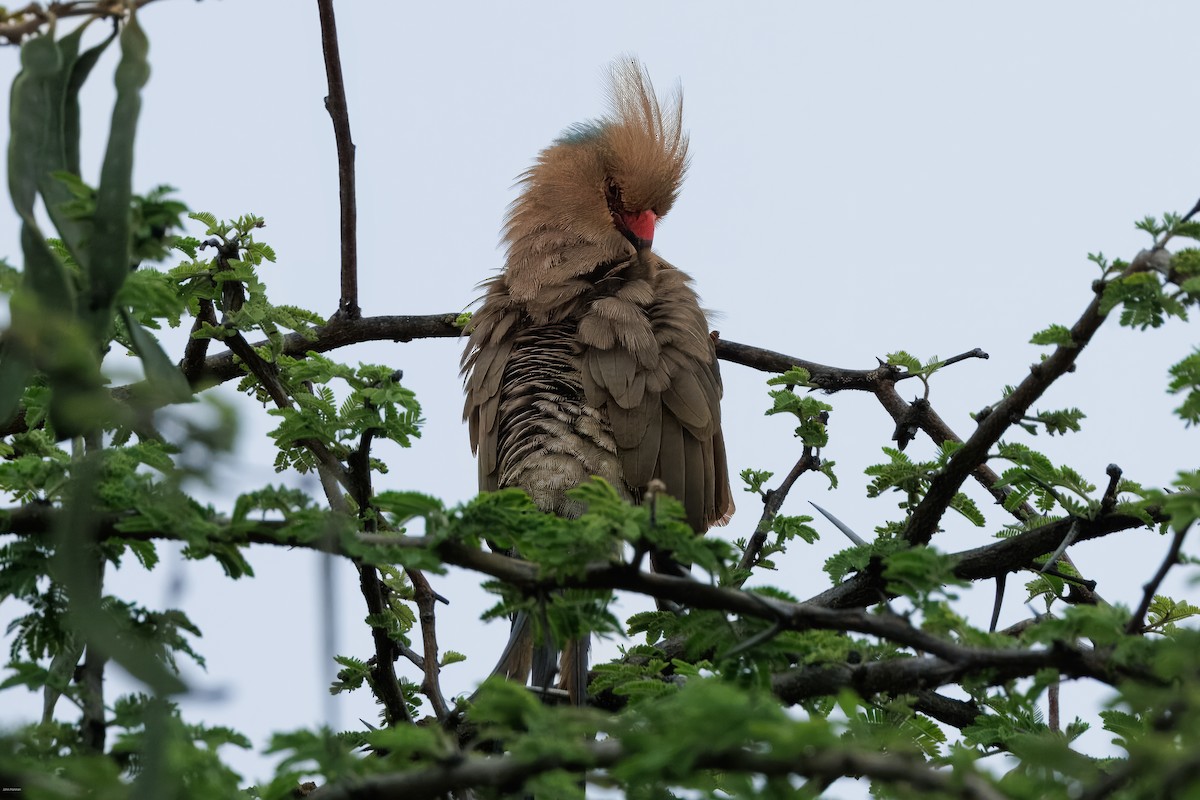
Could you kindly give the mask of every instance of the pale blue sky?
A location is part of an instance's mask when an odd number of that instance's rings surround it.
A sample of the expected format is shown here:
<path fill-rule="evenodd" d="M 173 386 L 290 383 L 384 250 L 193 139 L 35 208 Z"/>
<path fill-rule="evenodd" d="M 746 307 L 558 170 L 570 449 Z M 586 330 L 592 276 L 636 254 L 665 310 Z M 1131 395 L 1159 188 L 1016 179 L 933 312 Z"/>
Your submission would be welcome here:
<path fill-rule="evenodd" d="M 694 160 L 683 194 L 654 239 L 659 253 L 692 275 L 723 337 L 838 366 L 872 367 L 876 358 L 901 347 L 923 358 L 983 347 L 992 359 L 959 364 L 936 378 L 931 399 L 944 418 L 964 436 L 972 430 L 967 414 L 993 401 L 1039 357 L 1028 336 L 1051 322 L 1071 324 L 1090 299 L 1090 250 L 1130 259 L 1148 240 L 1131 223 L 1146 214 L 1188 210 L 1200 194 L 1195 42 L 1200 6 L 1190 3 L 711 3 L 342 3 L 337 9 L 352 128 L 358 148 L 360 280 L 364 315 L 461 311 L 478 295 L 474 286 L 502 264 L 497 231 L 516 176 L 565 126 L 604 113 L 604 67 L 621 52 L 639 55 L 662 91 L 681 81 Z M 336 165 L 315 4 L 269 0 L 218 2 L 156 2 L 142 13 L 153 69 L 139 133 L 137 187 L 171 182 L 191 207 L 229 218 L 251 210 L 268 220 L 262 235 L 280 257 L 264 274 L 273 301 L 333 312 L 338 289 Z M 180 602 L 206 634 L 198 644 L 210 665 L 195 681 L 226 699 L 187 703 L 189 715 L 244 730 L 261 746 L 268 732 L 321 723 L 333 668 L 318 651 L 316 562 L 306 553 L 256 549 L 249 556 L 260 578 L 231 585 L 208 563 L 122 571 L 111 590 L 161 605 L 170 576 L 182 578 Z M 1196 466 L 1197 434 L 1171 418 L 1165 370 L 1196 345 L 1195 331 L 1177 323 L 1145 335 L 1107 327 L 1071 374 L 1038 407 L 1083 406 L 1084 433 L 1032 443 L 1103 485 L 1105 465 L 1116 461 L 1134 481 L 1163 486 L 1182 466 Z M 379 488 L 419 489 L 455 502 L 473 494 L 475 471 L 461 420 L 458 341 L 359 346 L 340 356 L 399 367 L 425 407 L 426 433 L 411 452 L 380 451 L 393 468 Z M 820 477 L 801 480 L 787 508 L 801 514 L 810 496 L 863 533 L 895 514 L 894 499 L 866 500 L 862 468 L 878 460 L 894 424 L 870 396 L 834 395 L 829 458 L 837 461 L 842 489 L 828 494 Z M 726 364 L 725 426 L 732 468 L 787 470 L 797 454 L 786 420 L 766 417 L 765 375 Z M 473 621 L 490 600 L 461 572 L 434 582 L 454 603 L 442 613 L 441 645 L 472 657 L 444 672 L 447 693 L 469 692 L 506 636 L 506 625 Z M 1076 560 L 1108 599 L 1133 605 L 1166 548 L 1154 533 L 1132 532 L 1075 550 Z M 221 469 L 228 480 L 213 502 L 278 478 L 260 435 L 273 423 L 253 403 L 245 403 L 245 449 Z M 845 542 L 824 524 L 819 544 L 795 547 L 769 581 L 805 598 L 826 586 L 820 563 Z M 339 652 L 365 657 L 372 651 L 352 567 L 339 562 Z M 110 100 L 111 56 L 97 68 L 86 94 L 85 164 L 95 177 Z M 1005 520 L 997 514 L 987 532 L 951 520 L 936 544 L 951 551 L 980 544 Z M 740 512 L 721 536 L 746 536 L 757 520 L 757 500 L 739 491 Z M 349 726 L 376 713 L 365 695 L 340 701 L 335 724 Z M 1064 716 L 1087 715 L 1102 694 L 1072 687 L 1064 691 Z M 19 262 L 14 215 L 0 203 L 0 252 Z M 231 758 L 251 779 L 266 777 L 264 762 L 251 754 Z M 1027 615 L 1014 579 L 1002 625 Z M 975 623 L 985 626 L 991 586 L 970 599 Z M 18 52 L 0 50 L 0 80 L 11 80 Z M 2 722 L 15 722 L 18 697 L 8 692 Z M 1098 752 L 1109 738 L 1099 732 L 1084 741 Z M 31 697 L 20 718 L 35 714 L 41 699 Z M 917 440 L 911 452 L 928 456 L 928 441 Z"/>

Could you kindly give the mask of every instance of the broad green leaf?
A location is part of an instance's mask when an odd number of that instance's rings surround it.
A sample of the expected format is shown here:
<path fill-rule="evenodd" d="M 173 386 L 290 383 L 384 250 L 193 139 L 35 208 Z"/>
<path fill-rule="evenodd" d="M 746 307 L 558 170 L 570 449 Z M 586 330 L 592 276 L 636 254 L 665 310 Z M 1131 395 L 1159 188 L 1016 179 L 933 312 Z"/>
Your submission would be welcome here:
<path fill-rule="evenodd" d="M 135 349 L 143 364 L 149 389 L 150 401 L 156 403 L 179 403 L 192 401 L 192 390 L 183 374 L 167 355 L 156 338 L 142 327 L 133 317 L 128 309 L 122 309 L 121 313 Z"/>
<path fill-rule="evenodd" d="M 131 267 L 131 215 L 133 162 L 136 127 L 141 104 L 140 91 L 149 78 L 148 41 L 132 12 L 120 34 L 121 58 L 116 71 L 117 98 L 114 107 L 109 138 L 96 197 L 95 227 L 90 249 L 89 291 L 90 328 L 99 339 L 106 339 L 114 300 Z"/>

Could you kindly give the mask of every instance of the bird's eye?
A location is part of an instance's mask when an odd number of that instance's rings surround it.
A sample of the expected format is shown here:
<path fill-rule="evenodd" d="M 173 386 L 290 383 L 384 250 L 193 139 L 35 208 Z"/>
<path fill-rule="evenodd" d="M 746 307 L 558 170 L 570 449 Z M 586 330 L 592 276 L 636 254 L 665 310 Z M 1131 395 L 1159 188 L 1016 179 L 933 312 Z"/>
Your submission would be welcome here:
<path fill-rule="evenodd" d="M 622 191 L 620 186 L 611 178 L 607 178 L 605 185 L 606 198 L 610 206 L 615 209 L 620 209 L 623 205 Z"/>

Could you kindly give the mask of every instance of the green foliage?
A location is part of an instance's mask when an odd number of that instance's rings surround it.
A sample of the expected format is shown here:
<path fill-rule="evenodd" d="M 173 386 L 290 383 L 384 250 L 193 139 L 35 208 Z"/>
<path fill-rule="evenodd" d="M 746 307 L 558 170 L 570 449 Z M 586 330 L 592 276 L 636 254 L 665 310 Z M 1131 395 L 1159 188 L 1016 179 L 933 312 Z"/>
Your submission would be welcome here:
<path fill-rule="evenodd" d="M 1185 421 L 1187 426 L 1200 423 L 1200 348 L 1170 368 L 1171 381 L 1168 390 L 1173 394 L 1178 394 L 1186 391 L 1185 402 L 1174 411 Z"/>
<path fill-rule="evenodd" d="M 1017 635 L 991 634 L 960 613 L 960 558 L 906 540 L 907 517 L 962 450 L 949 441 L 926 461 L 886 447 L 883 462 L 867 468 L 869 497 L 897 492 L 905 519 L 882 522 L 872 542 L 833 554 L 824 565 L 838 598 L 828 609 L 796 605 L 813 587 L 798 587 L 777 559 L 795 540 L 818 541 L 812 518 L 772 507 L 751 538 L 694 535 L 675 499 L 657 494 L 627 503 L 625 492 L 598 479 L 570 491 L 572 519 L 544 513 L 515 488 L 484 494 L 456 506 L 397 486 L 376 492 L 370 478 L 389 466 L 371 452 L 379 438 L 409 449 L 420 435 L 421 407 L 394 366 L 338 362 L 318 341 L 319 313 L 269 301 L 265 275 L 277 253 L 258 238 L 262 217 L 189 213 L 197 236 L 178 235 L 186 208 L 164 184 L 137 195 L 131 181 L 141 89 L 148 78 L 147 41 L 131 12 L 112 37 L 81 53 L 81 31 L 28 37 L 10 99 L 9 189 L 21 222 L 21 270 L 0 261 L 0 290 L 9 295 L 12 323 L 0 339 L 0 418 L 9 423 L 20 410 L 25 429 L 0 438 L 0 522 L 0 602 L 14 601 L 0 691 L 42 693 L 45 720 L 0 731 L 0 781 L 42 798 L 294 798 L 306 780 L 353 793 L 370 778 L 416 776 L 426 793 L 464 766 L 490 776 L 475 791 L 552 797 L 581 797 L 581 775 L 629 798 L 815 796 L 842 775 L 864 775 L 876 797 L 1099 797 L 1189 796 L 1196 791 L 1195 754 L 1200 737 L 1197 606 L 1137 584 L 1132 596 L 1153 593 L 1142 620 L 1120 605 L 1060 603 L 1083 576 L 1064 558 L 1026 584 L 1048 610 Z M 383 728 L 278 732 L 266 751 L 280 756 L 273 777 L 252 788 L 223 761 L 227 749 L 252 747 L 237 730 L 185 721 L 171 698 L 184 690 L 179 661 L 205 666 L 201 634 L 184 609 L 152 607 L 106 593 L 104 568 L 158 569 L 162 539 L 180 543 L 185 559 L 213 559 L 231 580 L 254 577 L 246 552 L 251 542 L 322 551 L 351 560 L 379 590 L 348 655 L 334 655 L 333 695 L 366 689 L 382 704 L 388 687 L 380 665 L 396 664 L 398 701 L 416 725 L 385 712 Z M 421 571 L 445 571 L 448 562 L 476 565 L 498 599 L 484 619 L 523 613 L 540 638 L 637 637 L 615 661 L 594 664 L 590 707 L 561 706 L 509 681 L 491 679 L 471 695 L 451 666 L 466 658 L 454 650 L 427 652 L 430 619 Z M 1168 492 L 1121 480 L 1106 498 L 1078 470 L 1006 440 L 987 459 L 1008 463 L 999 481 L 1004 510 L 1019 516 L 1000 536 L 1017 536 L 1065 516 L 1072 527 L 1125 514 L 1183 537 L 1200 517 L 1200 471 L 1183 471 Z M 228 408 L 192 402 L 202 356 L 214 345 L 236 351 L 243 391 L 271 406 L 278 469 L 320 470 L 326 502 L 289 486 L 248 487 L 223 510 L 198 502 L 191 492 L 237 438 Z M 1157 327 L 1200 299 L 1200 249 L 1183 249 L 1144 272 L 1097 253 L 1104 314 L 1117 308 L 1126 327 Z M 78 93 L 111 41 L 120 42 L 114 113 L 99 177 L 91 184 L 80 175 Z M 809 465 L 838 486 L 828 459 L 828 404 L 795 389 L 814 388 L 808 371 L 796 367 L 769 380 L 772 414 L 791 414 Z M 1105 682 L 1112 704 L 1097 717 L 1125 755 L 1094 759 L 1076 739 L 1093 723 L 1077 718 L 1055 728 L 1042 711 L 1055 684 L 1080 677 Z M 685 599 L 618 620 L 611 587 L 645 586 L 648 555 L 666 552 L 694 578 L 655 577 Z M 1173 366 L 1168 390 L 1184 397 L 1177 412 L 1188 426 L 1200 420 L 1200 350 Z M 1006 421 L 1032 434 L 1078 432 L 1084 412 L 1071 406 Z M 116 697 L 99 694 L 86 678 L 98 659 L 121 667 L 146 690 Z M 99 369 L 103 353 L 122 348 L 140 364 L 146 380 L 113 391 Z M 1161 243 L 1175 237 L 1200 239 L 1200 224 L 1169 214 L 1137 225 Z M 946 362 L 896 351 L 886 361 L 925 387 Z M 184 372 L 151 334 L 165 325 L 192 329 Z M 1036 345 L 1082 348 L 1071 328 L 1056 323 L 1032 336 Z M 779 500 L 767 470 L 742 470 L 746 491 Z M 976 527 L 986 522 L 976 503 L 960 491 L 945 503 Z M 459 696 L 447 710 L 429 682 L 431 674 Z M 487 772 L 498 764 L 529 772 L 503 782 Z M 952 705 L 951 724 L 934 721 L 939 701 Z M 183 260 L 163 270 L 147 267 L 174 252 Z M 760 584 L 764 570 L 777 570 L 780 588 Z M 41 230 L 39 200 L 57 235 Z M 1016 565 L 1037 569 L 1048 553 Z"/>
<path fill-rule="evenodd" d="M 996 488 L 1012 488 L 1005 496 L 1004 507 L 1009 510 L 1017 508 L 1021 503 L 1032 500 L 1039 511 L 1049 513 L 1057 508 L 1073 516 L 1091 518 L 1099 509 L 1100 501 L 1090 496 L 1097 488 L 1069 466 L 1056 467 L 1046 456 L 1022 444 L 1000 442 L 997 457 L 1015 465 L 1002 473 Z M 1070 492 L 1073 497 L 1059 490 Z"/>
<path fill-rule="evenodd" d="M 772 472 L 763 470 L 745 469 L 739 474 L 741 478 L 746 485 L 745 491 L 753 493 L 762 493 L 764 484 L 775 474 Z"/>
<path fill-rule="evenodd" d="M 873 478 L 867 489 L 867 497 L 877 497 L 889 490 L 903 494 L 905 498 L 899 504 L 900 509 L 909 510 L 915 508 L 928 490 L 933 477 L 944 467 L 960 445 L 949 441 L 941 446 L 937 457 L 933 461 L 915 462 L 900 450 L 889 447 L 881 448 L 890 461 L 866 467 L 865 473 Z M 960 492 L 953 497 L 950 506 L 974 525 L 981 527 L 986 523 L 977 506 L 968 496 Z"/>
<path fill-rule="evenodd" d="M 799 368 L 794 368 L 783 375 L 774 377 L 768 380 L 768 385 L 786 384 L 787 388 L 776 390 L 770 390 L 769 394 L 773 400 L 773 405 L 765 414 L 772 415 L 785 413 L 794 415 L 799 423 L 795 430 L 795 434 L 805 446 L 816 448 L 824 447 L 829 441 L 825 423 L 825 415 L 833 408 L 829 404 L 822 402 L 811 396 L 798 396 L 791 388 L 799 378 L 805 379 L 799 385 L 808 380 L 807 373 Z"/>
<path fill-rule="evenodd" d="M 883 560 L 884 568 L 883 573 L 889 590 L 899 595 L 914 598 L 922 598 L 934 593 L 939 593 L 951 586 L 964 586 L 969 583 L 956 577 L 953 572 L 957 561 L 951 556 L 940 553 L 929 547 L 918 547 L 891 552 Z M 952 600 L 955 596 L 947 594 Z"/>
<path fill-rule="evenodd" d="M 1034 334 L 1031 340 L 1032 344 L 1040 345 L 1073 347 L 1075 344 L 1070 329 L 1058 324 L 1052 324 L 1047 328 Z"/>
<path fill-rule="evenodd" d="M 414 394 L 400 385 L 401 373 L 381 365 L 359 365 L 356 370 L 311 352 L 303 360 L 279 355 L 277 362 L 281 381 L 298 404 L 269 410 L 282 421 L 270 434 L 279 449 L 275 465 L 278 472 L 292 467 L 302 472 L 317 468 L 317 463 L 309 443 L 314 440 L 327 444 L 338 458 L 347 458 L 365 436 L 382 437 L 407 448 L 420 433 L 421 410 Z M 339 402 L 330 383 L 336 380 L 347 387 L 350 393 Z M 386 473 L 386 465 L 372 460 L 371 468 Z M 253 384 L 254 393 L 264 392 L 260 384 Z"/>

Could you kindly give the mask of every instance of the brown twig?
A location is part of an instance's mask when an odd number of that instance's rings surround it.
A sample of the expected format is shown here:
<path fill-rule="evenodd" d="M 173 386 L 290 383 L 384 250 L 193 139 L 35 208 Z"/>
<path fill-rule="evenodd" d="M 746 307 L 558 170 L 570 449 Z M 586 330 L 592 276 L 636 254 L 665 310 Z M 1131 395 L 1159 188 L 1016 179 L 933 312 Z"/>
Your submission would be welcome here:
<path fill-rule="evenodd" d="M 336 317 L 304 334 L 295 332 L 284 335 L 279 342 L 280 351 L 287 356 L 302 358 L 309 352 L 324 353 L 350 345 L 373 341 L 407 342 L 418 339 L 460 337 L 464 331 L 456 325 L 457 313 L 363 317 L 356 319 Z M 893 366 L 884 365 L 871 370 L 859 370 L 825 366 L 780 353 L 721 339 L 716 343 L 718 358 L 767 372 L 783 372 L 797 364 L 809 370 L 813 386 L 828 391 L 855 390 L 875 392 L 881 381 L 895 382 L 912 376 Z M 205 357 L 202 368 L 192 367 L 187 374 L 191 385 L 197 392 L 244 375 L 234 352 L 226 351 Z M 27 430 L 23 409 L 17 419 L 0 428 L 0 437 Z M 140 383 L 113 388 L 112 395 L 119 401 L 127 400 L 141 389 Z M 250 346 L 257 348 L 265 346 L 267 341 L 257 341 Z"/>
<path fill-rule="evenodd" d="M 1144 592 L 1142 599 L 1126 626 L 1126 632 L 1131 634 L 1143 632 L 1144 628 L 1144 620 L 1157 592 L 1170 569 L 1178 563 L 1184 539 L 1191 525 L 1175 530 L 1171 545 L 1165 558 L 1153 577 L 1143 586 Z"/>
<path fill-rule="evenodd" d="M 371 631 L 376 653 L 371 660 L 371 688 L 384 707 L 385 721 L 388 726 L 413 722 L 395 670 L 396 649 L 387 628 L 380 625 L 372 625 Z M 385 589 L 374 566 L 359 563 L 360 587 L 370 615 L 379 618 L 388 613 L 384 596 Z"/>
<path fill-rule="evenodd" d="M 436 610 L 437 597 L 428 580 L 420 570 L 405 569 L 414 590 L 414 597 L 417 607 L 422 634 L 423 650 L 422 666 L 424 674 L 424 679 L 421 690 L 428 699 L 437 720 L 442 723 L 447 719 L 448 711 L 446 703 L 440 684 L 440 660 L 436 632 Z"/>
<path fill-rule="evenodd" d="M 291 398 L 280 380 L 277 366 L 264 360 L 245 339 L 240 333 L 234 333 L 226 339 L 231 352 L 235 354 L 247 367 L 267 392 L 278 408 L 291 408 Z M 295 441 L 312 452 L 322 468 L 326 470 L 341 484 L 349 489 L 351 485 L 347 471 L 321 440 L 306 437 Z"/>
<path fill-rule="evenodd" d="M 741 586 L 749 576 L 749 572 L 757 565 L 759 556 L 771 530 L 773 522 L 792 487 L 800 476 L 806 472 L 820 468 L 820 457 L 814 454 L 813 447 L 805 446 L 801 456 L 788 474 L 777 488 L 767 491 L 764 496 L 764 509 L 754 533 L 748 541 L 745 550 L 737 568 L 744 575 L 733 585 Z"/>
<path fill-rule="evenodd" d="M 325 106 L 332 120 L 337 148 L 340 209 L 341 279 L 341 294 L 337 316 L 357 320 L 361 314 L 358 299 L 356 227 L 355 147 L 352 141 L 333 4 L 333 0 L 317 0 L 319 12 L 323 52 L 329 92 L 325 100 Z"/>
<path fill-rule="evenodd" d="M 215 327 L 218 323 L 215 311 L 215 305 L 211 299 L 204 298 L 199 301 L 198 313 L 192 326 L 190 338 L 185 346 L 183 358 L 179 367 L 190 383 L 199 379 L 204 367 L 209 345 L 212 340 L 210 337 L 196 337 L 197 333 L 206 325 Z"/>

